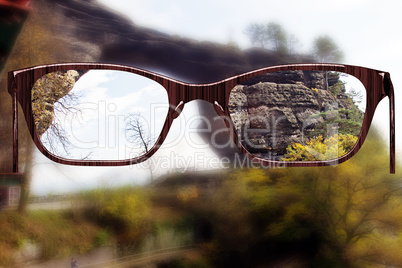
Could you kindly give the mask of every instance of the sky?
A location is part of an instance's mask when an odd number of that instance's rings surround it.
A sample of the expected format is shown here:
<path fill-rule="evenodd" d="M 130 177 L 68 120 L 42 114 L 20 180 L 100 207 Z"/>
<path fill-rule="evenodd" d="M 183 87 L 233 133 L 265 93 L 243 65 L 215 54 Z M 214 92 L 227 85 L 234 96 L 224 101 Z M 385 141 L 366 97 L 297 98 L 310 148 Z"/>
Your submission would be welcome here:
<path fill-rule="evenodd" d="M 402 76 L 398 75 L 402 73 L 402 35 L 400 29 L 402 22 L 402 1 L 391 0 L 379 2 L 374 0 L 348 0 L 326 1 L 306 0 L 302 1 L 294 0 L 273 1 L 261 0 L 207 0 L 199 1 L 177 0 L 168 1 L 152 0 L 145 1 L 137 0 L 100 0 L 98 1 L 121 13 L 138 25 L 149 27 L 169 34 L 224 43 L 235 42 L 242 48 L 247 48 L 252 45 L 243 30 L 251 23 L 264 23 L 275 22 L 280 24 L 290 34 L 294 34 L 301 44 L 300 51 L 310 53 L 315 37 L 326 35 L 330 36 L 344 53 L 344 59 L 342 63 L 367 67 L 390 72 L 396 93 L 397 103 L 400 95 L 399 85 L 402 85 Z M 384 99 L 376 113 L 376 123 L 382 126 L 389 113 Z M 401 107 L 397 107 L 397 115 L 401 114 Z M 385 130 L 390 127 L 380 127 Z"/>
<path fill-rule="evenodd" d="M 371 0 L 339 0 L 335 1 L 291 0 L 272 1 L 268 0 L 205 0 L 201 1 L 175 0 L 166 1 L 158 0 L 99 0 L 97 1 L 124 15 L 138 25 L 152 28 L 168 34 L 197 39 L 201 41 L 213 41 L 225 44 L 235 41 L 241 49 L 252 46 L 243 30 L 251 23 L 279 23 L 290 34 L 294 35 L 300 42 L 299 51 L 309 53 L 315 38 L 325 35 L 330 36 L 344 53 L 343 63 L 368 67 L 389 72 L 395 88 L 397 125 L 396 133 L 397 151 L 397 161 L 402 161 L 402 130 L 399 118 L 402 118 L 402 105 L 398 105 L 402 99 L 402 35 L 399 28 L 402 24 L 402 1 L 394 0 L 375 1 Z M 68 167 L 50 163 L 37 153 L 37 165 L 34 172 L 33 193 L 41 193 L 45 191 L 61 191 L 73 186 L 67 186 L 64 176 L 58 176 L 44 189 L 39 181 L 45 178 L 43 169 L 53 169 L 60 174 L 65 174 L 71 184 L 87 187 L 93 183 L 87 174 L 101 177 L 100 182 L 106 185 L 124 183 L 134 176 L 141 177 L 149 172 L 147 165 L 138 165 L 121 168 L 86 168 Z M 190 104 L 185 106 L 183 113 L 171 128 L 177 127 L 176 132 L 167 137 L 167 142 L 171 143 L 167 150 L 158 153 L 163 158 L 157 158 L 157 154 L 154 161 L 167 161 L 152 164 L 157 165 L 175 166 L 181 168 L 188 166 L 203 167 L 207 161 L 214 161 L 214 153 L 193 133 L 195 121 L 191 121 L 192 115 L 196 109 Z M 384 99 L 377 108 L 374 121 L 387 141 L 389 136 L 389 113 L 388 99 Z M 120 176 L 111 182 L 107 178 L 110 174 L 114 174 L 117 170 L 128 176 Z M 189 143 L 200 152 L 199 158 L 190 150 Z M 178 134 L 184 138 L 174 144 Z M 213 162 L 218 167 L 223 163 Z"/>
<path fill-rule="evenodd" d="M 381 50 L 381 58 L 392 56 L 388 53 L 395 49 L 399 46 L 393 41 L 400 41 L 399 37 L 395 36 L 399 17 L 398 13 L 402 6 L 401 1 L 383 1 L 380 6 L 377 1 L 368 0 L 306 1 L 289 0 L 279 1 L 253 0 L 245 1 L 214 0 L 194 1 L 179 0 L 167 1 L 152 0 L 148 1 L 124 0 L 98 0 L 102 3 L 124 14 L 136 24 L 157 29 L 166 33 L 195 38 L 201 40 L 213 40 L 224 43 L 231 41 L 238 43 L 242 47 L 247 47 L 251 45 L 244 31 L 249 23 L 262 23 L 275 22 L 281 24 L 289 34 L 294 34 L 300 41 L 303 46 L 302 50 L 309 51 L 314 39 L 320 35 L 330 35 L 346 54 L 346 61 L 360 61 L 358 55 L 370 51 L 367 55 L 373 56 L 373 49 Z M 381 42 L 385 36 L 390 42 Z"/>
<path fill-rule="evenodd" d="M 66 132 L 65 136 L 70 138 L 67 148 L 56 139 L 49 139 L 54 133 L 48 131 L 43 134 L 41 138 L 42 143 L 48 150 L 56 155 L 70 159 L 105 160 L 129 159 L 141 155 L 144 149 L 142 143 L 133 142 L 134 137 L 132 130 L 125 131 L 130 121 L 134 124 L 137 120 L 143 125 L 145 137 L 157 137 L 161 131 L 168 112 L 168 98 L 166 89 L 156 82 L 141 76 L 127 72 L 111 70 L 91 70 L 80 77 L 74 86 L 72 91 L 75 97 L 74 109 L 66 112 L 63 108 L 63 104 L 59 104 L 60 109 L 55 109 L 54 121 Z M 152 147 L 155 143 L 147 140 L 147 146 Z M 63 97 L 59 103 L 63 101 Z"/>

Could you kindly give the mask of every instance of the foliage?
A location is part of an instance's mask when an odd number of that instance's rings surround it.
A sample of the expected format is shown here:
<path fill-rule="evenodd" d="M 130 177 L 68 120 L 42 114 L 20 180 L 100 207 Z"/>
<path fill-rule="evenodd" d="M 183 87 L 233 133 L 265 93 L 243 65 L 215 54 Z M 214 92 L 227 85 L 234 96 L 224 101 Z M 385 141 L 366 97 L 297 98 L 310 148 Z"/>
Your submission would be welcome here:
<path fill-rule="evenodd" d="M 207 244 L 211 250 L 206 250 L 205 255 L 209 261 L 219 266 L 227 265 L 231 258 L 227 259 L 232 253 L 251 266 L 268 266 L 281 256 L 303 256 L 294 260 L 292 264 L 304 267 L 370 267 L 377 264 L 402 265 L 402 259 L 399 255 L 402 238 L 401 231 L 402 213 L 402 190 L 398 179 L 400 175 L 389 175 L 388 156 L 381 139 L 371 130 L 360 152 L 348 161 L 333 167 L 273 169 L 245 169 L 232 171 L 211 189 L 208 195 L 199 195 L 196 203 L 189 207 L 180 207 L 188 210 L 191 215 L 207 215 L 213 226 L 213 236 Z M 356 143 L 356 137 L 341 134 L 326 143 L 320 138 L 315 138 L 317 151 L 331 143 L 348 151 Z"/>
<path fill-rule="evenodd" d="M 277 182 L 276 188 L 288 179 L 288 186 L 298 198 L 282 207 L 286 211 L 277 220 L 266 227 L 267 235 L 289 241 L 309 236 L 313 233 L 319 234 L 321 263 L 327 261 L 343 263 L 343 266 L 355 265 L 360 266 L 377 263 L 396 265 L 401 265 L 401 259 L 394 249 L 400 249 L 400 241 L 402 198 L 402 190 L 397 176 L 389 174 L 386 152 L 383 145 L 378 138 L 370 134 L 360 154 L 344 163 L 334 167 L 286 169 L 283 173 L 283 178 Z"/>
<path fill-rule="evenodd" d="M 335 159 L 344 155 L 352 150 L 357 141 L 357 137 L 349 134 L 337 134 L 325 139 L 324 139 L 322 135 L 310 139 L 305 142 L 305 145 L 300 143 L 294 143 L 287 147 L 287 151 L 283 159 L 283 160 L 288 161 L 309 161 L 328 160 Z"/>
<path fill-rule="evenodd" d="M 364 97 L 364 94 L 361 92 L 353 88 L 351 88 L 349 92 L 347 94 L 350 99 L 352 99 L 353 103 L 358 105 L 359 104 L 361 103 Z"/>
<path fill-rule="evenodd" d="M 258 234 L 259 228 L 254 224 L 273 220 L 278 213 L 277 208 L 280 204 L 277 197 L 282 194 L 283 188 L 275 188 L 277 181 L 275 173 L 268 176 L 267 170 L 259 169 L 243 169 L 232 172 L 218 187 L 213 193 L 209 200 L 205 201 L 209 208 L 208 212 L 213 214 L 214 225 L 216 232 L 216 237 L 219 244 L 214 246 L 220 248 L 224 251 L 243 251 L 261 238 L 261 233 Z M 291 191 L 284 194 L 291 199 L 292 195 Z"/>
<path fill-rule="evenodd" d="M 0 215 L 0 267 L 12 267 L 16 260 L 13 257 L 16 250 L 20 249 L 25 240 L 38 245 L 41 249 L 41 253 L 40 258 L 47 259 L 58 256 L 64 257 L 73 253 L 83 253 L 95 247 L 94 240 L 99 227 L 86 221 L 75 222 L 66 214 L 56 211 L 30 211 L 26 214 L 20 214 L 15 211 L 3 211 Z"/>
<path fill-rule="evenodd" d="M 298 184 L 305 196 L 303 204 L 309 208 L 314 218 L 321 223 L 320 231 L 326 239 L 329 246 L 348 262 L 362 262 L 383 261 L 380 256 L 387 255 L 387 263 L 399 262 L 398 257 L 387 250 L 389 241 L 393 241 L 392 245 L 397 246 L 398 236 L 395 232 L 401 228 L 399 211 L 402 207 L 401 188 L 395 176 L 388 173 L 385 151 L 379 142 L 370 137 L 367 141 L 361 154 L 334 168 L 332 167 L 316 169 L 303 169 L 289 173 L 289 178 L 302 178 Z"/>
<path fill-rule="evenodd" d="M 104 246 L 108 244 L 110 239 L 110 235 L 108 231 L 103 229 L 103 230 L 98 231 L 94 239 L 94 244 L 97 248 L 98 247 Z"/>
<path fill-rule="evenodd" d="M 307 139 L 302 143 L 293 143 L 286 148 L 286 153 L 283 159 L 287 161 L 310 161 L 334 159 L 344 155 L 353 149 L 361 130 L 364 114 L 352 101 L 352 97 L 346 99 L 345 108 L 340 109 L 331 107 L 324 112 L 315 115 L 311 118 L 322 121 L 315 125 L 314 129 L 306 131 L 305 138 Z M 337 82 L 329 87 L 329 91 L 335 96 L 345 91 L 344 83 L 338 79 L 335 75 L 340 76 L 335 73 L 331 73 L 331 76 L 335 76 Z M 312 88 L 313 91 L 317 90 Z"/>
<path fill-rule="evenodd" d="M 340 80 L 338 80 L 337 83 L 334 84 L 328 88 L 329 90 L 335 97 L 339 95 L 338 94 L 342 92 L 344 93 L 345 91 L 345 83 Z"/>
<path fill-rule="evenodd" d="M 294 35 L 288 35 L 281 25 L 270 21 L 267 25 L 254 23 L 249 25 L 245 30 L 245 34 L 249 37 L 251 42 L 254 46 L 256 44 L 263 48 L 270 48 L 277 52 L 282 54 L 293 53 L 298 41 Z"/>
<path fill-rule="evenodd" d="M 360 110 L 357 104 L 361 102 L 362 94 L 352 89 L 346 94 L 345 83 L 340 79 L 340 73 L 334 72 L 328 72 L 326 75 L 326 79 L 331 81 L 329 84 L 328 91 L 330 97 L 336 99 L 335 106 L 325 107 L 325 110 L 312 117 L 321 121 L 321 123 L 315 124 L 313 129 L 309 130 L 306 134 L 307 138 L 317 137 L 319 135 L 326 136 L 330 136 L 337 133 L 344 134 L 350 134 L 357 137 L 360 133 L 364 116 L 364 112 Z M 320 108 L 324 110 L 324 107 Z"/>
<path fill-rule="evenodd" d="M 315 39 L 313 47 L 313 55 L 322 63 L 338 62 L 342 60 L 343 56 L 343 53 L 341 52 L 336 44 L 331 37 L 327 36 L 320 36 Z"/>
<path fill-rule="evenodd" d="M 183 175 L 174 175 L 171 182 L 163 181 L 155 194 L 147 188 L 127 187 L 112 189 L 99 189 L 83 192 L 78 199 L 83 215 L 74 219 L 67 214 L 55 214 L 51 212 L 35 212 L 27 218 L 17 213 L 8 212 L 0 215 L 0 246 L 6 253 L 8 248 L 18 248 L 25 239 L 44 245 L 44 257 L 67 254 L 73 251 L 63 243 L 74 245 L 75 250 L 86 251 L 92 247 L 107 244 L 116 239 L 118 243 L 141 243 L 147 235 L 153 234 L 157 237 L 164 232 L 171 238 L 173 232 L 187 232 L 187 237 L 178 243 L 189 243 L 189 232 L 193 231 L 194 243 L 199 232 L 210 232 L 200 247 L 202 254 L 201 259 L 175 262 L 178 266 L 198 265 L 203 266 L 214 265 L 218 267 L 232 265 L 234 256 L 239 264 L 252 267 L 267 266 L 289 256 L 298 256 L 290 265 L 301 267 L 369 267 L 377 265 L 402 265 L 402 259 L 399 254 L 402 243 L 402 191 L 399 181 L 401 174 L 389 175 L 387 152 L 378 135 L 371 131 L 359 153 L 345 163 L 332 167 L 274 169 L 268 170 L 260 168 L 235 170 L 214 178 L 214 184 L 201 182 Z M 343 142 L 333 138 L 345 148 L 349 147 L 350 138 L 345 134 Z M 87 222 L 88 218 L 97 224 Z"/>
<path fill-rule="evenodd" d="M 270 22 L 267 26 L 267 35 L 275 51 L 282 53 L 287 53 L 287 35 L 280 24 Z"/>
<path fill-rule="evenodd" d="M 81 209 L 84 216 L 95 221 L 101 225 L 109 228 L 117 234 L 119 239 L 118 243 L 126 243 L 140 239 L 146 232 L 148 227 L 149 227 L 148 222 L 150 210 L 149 203 L 146 192 L 140 189 L 129 186 L 126 186 L 114 189 L 108 189 L 100 188 L 81 193 L 81 200 L 77 201 L 85 204 L 77 209 Z"/>
<path fill-rule="evenodd" d="M 323 118 L 323 122 L 316 125 L 313 130 L 307 133 L 305 137 L 310 138 L 316 137 L 320 135 L 324 136 L 333 135 L 337 133 L 345 135 L 349 134 L 353 136 L 358 136 L 361 130 L 363 119 L 364 114 L 356 107 L 352 107 L 351 109 L 338 109 L 340 110 L 329 109 L 328 111 L 320 113 L 321 118 Z"/>
<path fill-rule="evenodd" d="M 248 35 L 252 44 L 257 44 L 263 48 L 265 48 L 267 40 L 267 35 L 266 37 L 265 29 L 264 25 L 260 24 L 253 23 L 248 26 L 245 31 L 245 34 Z"/>

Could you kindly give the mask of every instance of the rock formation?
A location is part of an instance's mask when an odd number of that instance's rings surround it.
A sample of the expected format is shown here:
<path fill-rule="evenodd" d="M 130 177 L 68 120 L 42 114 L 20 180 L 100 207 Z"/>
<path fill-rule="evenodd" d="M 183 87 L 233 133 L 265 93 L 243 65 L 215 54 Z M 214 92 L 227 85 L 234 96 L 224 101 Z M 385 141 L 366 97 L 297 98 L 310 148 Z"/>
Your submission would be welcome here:
<path fill-rule="evenodd" d="M 337 73 L 327 73 L 319 71 L 282 71 L 267 74 L 252 78 L 235 87 L 230 96 L 229 103 L 229 110 L 240 140 L 244 147 L 249 151 L 265 158 L 277 160 L 284 156 L 287 147 L 293 143 L 302 143 L 314 135 L 321 134 L 328 136 L 338 132 L 350 131 L 342 126 L 341 121 L 344 120 L 348 121 L 353 120 L 346 111 L 358 109 L 344 92 L 340 92 L 336 95 L 329 90 L 339 81 Z M 327 82 L 327 75 L 331 77 Z M 324 133 L 317 131 L 322 129 Z"/>

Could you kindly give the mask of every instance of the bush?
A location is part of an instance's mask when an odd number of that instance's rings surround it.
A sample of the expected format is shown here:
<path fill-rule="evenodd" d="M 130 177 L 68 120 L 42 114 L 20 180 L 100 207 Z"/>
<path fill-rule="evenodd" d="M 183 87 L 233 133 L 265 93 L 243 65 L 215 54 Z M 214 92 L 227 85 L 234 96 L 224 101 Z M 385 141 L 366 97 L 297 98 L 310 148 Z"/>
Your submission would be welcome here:
<path fill-rule="evenodd" d="M 98 232 L 95 237 L 94 242 L 95 247 L 100 247 L 104 246 L 108 244 L 110 238 L 109 237 L 109 232 L 103 229 L 99 231 Z"/>
<path fill-rule="evenodd" d="M 130 186 L 126 186 L 114 189 L 103 189 L 101 188 L 81 193 L 84 211 L 83 215 L 86 215 L 90 219 L 95 221 L 102 226 L 109 228 L 117 234 L 121 243 L 131 243 L 140 240 L 147 232 L 150 227 L 148 223 L 150 214 L 149 203 L 149 199 L 145 191 L 139 188 L 135 188 Z M 105 237 L 106 233 L 98 233 L 100 239 Z"/>
<path fill-rule="evenodd" d="M 16 211 L 3 211 L 0 215 L 0 267 L 12 267 L 13 257 L 16 251 L 20 250 L 27 241 L 36 245 L 41 249 L 40 258 L 44 260 L 59 256 L 66 256 L 72 253 L 83 253 L 93 248 L 93 244 L 94 238 L 99 227 L 91 223 L 83 221 L 77 222 L 71 220 L 70 216 L 63 212 L 57 211 L 30 211 L 26 214 L 21 214 Z"/>

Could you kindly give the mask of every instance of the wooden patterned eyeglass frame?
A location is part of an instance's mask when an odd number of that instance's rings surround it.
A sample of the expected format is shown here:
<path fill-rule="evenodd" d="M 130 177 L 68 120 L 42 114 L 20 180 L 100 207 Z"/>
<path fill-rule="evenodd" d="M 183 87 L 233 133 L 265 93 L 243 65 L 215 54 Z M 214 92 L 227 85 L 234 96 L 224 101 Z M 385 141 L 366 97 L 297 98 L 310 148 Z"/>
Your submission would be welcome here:
<path fill-rule="evenodd" d="M 314 166 L 323 166 L 334 165 L 346 161 L 358 152 L 366 137 L 371 124 L 376 107 L 383 98 L 388 97 L 390 110 L 390 173 L 395 173 L 395 109 L 394 92 L 389 73 L 368 68 L 356 66 L 339 64 L 298 64 L 274 66 L 263 68 L 226 79 L 215 83 L 205 84 L 192 84 L 184 83 L 168 77 L 151 72 L 132 67 L 112 64 L 88 63 L 65 63 L 39 66 L 8 72 L 8 90 L 13 100 L 13 172 L 18 172 L 18 111 L 17 102 L 21 105 L 30 134 L 39 151 L 55 162 L 63 164 L 83 166 L 120 166 L 140 163 L 152 156 L 162 144 L 174 119 L 178 117 L 185 103 L 194 100 L 204 100 L 213 104 L 217 113 L 225 120 L 227 127 L 232 129 L 231 135 L 234 142 L 242 152 L 251 160 L 264 166 L 287 167 Z M 333 71 L 346 73 L 359 79 L 366 89 L 366 109 L 360 134 L 354 148 L 346 154 L 336 159 L 321 161 L 279 161 L 262 159 L 254 156 L 243 147 L 238 140 L 233 123 L 230 118 L 228 105 L 230 92 L 239 83 L 256 76 L 271 72 L 283 71 L 286 70 L 319 71 Z M 35 82 L 41 77 L 48 73 L 69 70 L 93 70 L 96 69 L 115 70 L 129 72 L 143 76 L 155 81 L 166 89 L 170 105 L 163 128 L 155 144 L 146 154 L 132 159 L 122 160 L 72 160 L 56 156 L 46 149 L 41 142 L 37 134 L 32 111 L 31 98 L 31 90 Z"/>

